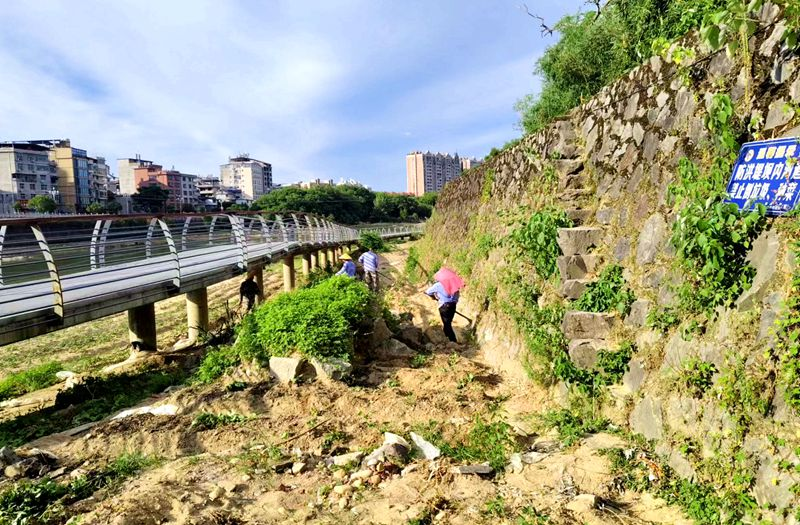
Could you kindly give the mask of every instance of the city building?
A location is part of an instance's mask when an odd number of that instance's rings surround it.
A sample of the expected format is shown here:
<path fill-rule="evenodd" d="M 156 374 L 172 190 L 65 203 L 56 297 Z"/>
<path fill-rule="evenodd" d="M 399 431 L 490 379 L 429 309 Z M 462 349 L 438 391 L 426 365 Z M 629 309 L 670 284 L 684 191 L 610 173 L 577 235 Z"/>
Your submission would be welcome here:
<path fill-rule="evenodd" d="M 219 178 L 209 175 L 210 176 L 200 177 L 197 180 L 197 189 L 199 194 L 199 198 L 204 201 L 214 200 L 214 196 L 221 189 L 221 183 Z"/>
<path fill-rule="evenodd" d="M 64 211 L 71 212 L 83 212 L 87 206 L 93 202 L 89 166 L 89 158 L 86 150 L 72 147 L 70 139 L 54 141 L 42 141 L 41 144 L 50 144 L 50 160 L 55 161 L 58 177 L 58 190 L 61 196 L 61 206 Z"/>
<path fill-rule="evenodd" d="M 321 186 L 333 186 L 334 184 L 333 180 L 330 179 L 324 180 L 318 178 L 307 182 L 303 181 L 298 183 L 300 188 L 307 189 L 314 187 Z"/>
<path fill-rule="evenodd" d="M 199 202 L 199 193 L 197 187 L 197 176 L 183 173 L 174 169 L 166 170 L 160 165 L 151 163 L 133 169 L 136 191 L 141 187 L 153 185 L 158 185 L 170 192 L 166 204 L 168 209 L 181 210 L 196 206 Z"/>
<path fill-rule="evenodd" d="M 90 201 L 105 204 L 108 198 L 108 185 L 110 173 L 110 168 L 106 163 L 104 157 L 99 156 L 95 158 L 89 158 L 89 179 Z"/>
<path fill-rule="evenodd" d="M 238 156 L 229 158 L 229 163 L 225 164 L 220 167 L 221 186 L 238 189 L 242 192 L 242 197 L 248 201 L 253 201 L 272 190 L 272 168 L 271 164 L 251 158 L 245 153 Z"/>
<path fill-rule="evenodd" d="M 49 195 L 60 205 L 61 199 L 58 189 L 58 176 L 56 163 L 50 159 L 50 146 L 29 142 L 0 143 L 0 213 L 8 214 L 14 211 L 14 204 L 18 201 L 23 208 L 31 198 L 37 195 Z"/>
<path fill-rule="evenodd" d="M 462 172 L 475 167 L 482 165 L 484 160 L 480 160 L 474 157 L 461 157 L 461 166 Z"/>
<path fill-rule="evenodd" d="M 415 151 L 408 154 L 406 158 L 407 178 L 407 192 L 416 196 L 420 196 L 428 192 L 436 192 L 441 190 L 446 183 L 458 177 L 462 171 L 461 161 L 457 153 L 453 155 L 447 154 Z"/>
<path fill-rule="evenodd" d="M 137 154 L 135 158 L 126 158 L 118 159 L 118 170 L 119 190 L 117 194 L 122 195 L 131 195 L 137 192 L 138 188 L 135 178 L 134 169 L 154 165 L 153 161 L 144 160 Z"/>

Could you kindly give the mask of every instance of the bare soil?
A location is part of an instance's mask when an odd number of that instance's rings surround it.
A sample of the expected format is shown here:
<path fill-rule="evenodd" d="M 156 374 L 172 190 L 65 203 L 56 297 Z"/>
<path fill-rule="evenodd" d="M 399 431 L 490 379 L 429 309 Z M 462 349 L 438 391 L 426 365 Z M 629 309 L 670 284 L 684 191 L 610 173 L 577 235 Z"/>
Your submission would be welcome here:
<path fill-rule="evenodd" d="M 386 294 L 399 310 L 413 313 L 414 324 L 428 331 L 434 342 L 430 358 L 416 369 L 409 359 L 371 362 L 356 368 L 353 385 L 319 380 L 304 384 L 279 384 L 264 377 L 240 391 L 228 391 L 223 380 L 207 386 L 187 386 L 147 401 L 150 405 L 176 405 L 177 414 L 165 416 L 146 414 L 105 421 L 78 435 L 37 442 L 61 458 L 68 470 L 88 471 L 130 451 L 158 456 L 162 462 L 109 493 L 100 492 L 70 509 L 82 524 L 270 524 L 274 523 L 367 524 L 444 523 L 453 524 L 500 523 L 536 524 L 586 523 L 593 524 L 688 523 L 677 510 L 646 494 L 619 493 L 601 449 L 626 446 L 617 435 L 602 434 L 591 436 L 569 449 L 553 450 L 538 462 L 485 477 L 451 473 L 452 459 L 412 459 L 402 470 L 388 467 L 360 483 L 346 480 L 357 467 L 330 468 L 323 465 L 326 457 L 356 451 L 370 452 L 381 445 L 386 430 L 409 438 L 409 431 L 433 421 L 444 423 L 446 438 L 467 434 L 477 414 L 488 420 L 497 417 L 510 423 L 526 448 L 553 437 L 537 435 L 534 415 L 543 409 L 544 394 L 535 388 L 508 380 L 484 364 L 479 350 L 467 342 L 455 345 L 438 340 L 436 303 L 422 295 L 419 287 L 399 283 Z M 200 412 L 237 413 L 250 417 L 247 421 L 203 431 L 192 425 Z M 397 279 L 405 254 L 403 247 L 387 255 L 384 272 Z M 274 470 L 283 457 L 307 465 L 300 473 Z M 469 339 L 465 320 L 457 321 L 462 339 Z M 594 505 L 587 505 L 583 494 L 595 495 Z"/>

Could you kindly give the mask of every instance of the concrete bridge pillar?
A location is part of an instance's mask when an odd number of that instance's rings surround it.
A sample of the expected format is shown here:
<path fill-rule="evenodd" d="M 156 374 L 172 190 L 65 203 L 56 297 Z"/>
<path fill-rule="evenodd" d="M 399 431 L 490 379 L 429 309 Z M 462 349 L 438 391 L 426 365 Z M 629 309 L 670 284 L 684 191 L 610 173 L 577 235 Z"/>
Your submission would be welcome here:
<path fill-rule="evenodd" d="M 202 288 L 186 294 L 188 329 L 189 340 L 194 341 L 198 339 L 202 333 L 207 331 L 209 327 L 209 316 L 207 288 Z"/>
<path fill-rule="evenodd" d="M 294 261 L 294 257 L 290 255 L 283 258 L 283 269 L 284 291 L 292 291 L 295 286 L 295 276 Z"/>
<path fill-rule="evenodd" d="M 319 269 L 318 254 L 316 251 L 312 251 L 309 255 L 310 259 L 310 268 L 312 271 L 317 269 L 318 267 Z"/>
<path fill-rule="evenodd" d="M 157 350 L 157 335 L 154 303 L 150 303 L 145 305 L 133 308 L 128 310 L 129 339 L 133 348 L 144 351 L 153 351 Z"/>
<path fill-rule="evenodd" d="M 302 255 L 302 272 L 304 276 L 308 276 L 310 273 L 312 265 L 312 254 L 307 252 Z"/>
<path fill-rule="evenodd" d="M 332 246 L 331 248 L 328 248 L 328 259 L 331 265 L 333 266 L 337 263 L 337 259 L 336 255 L 335 250 Z"/>
<path fill-rule="evenodd" d="M 320 268 L 324 269 L 327 265 L 328 261 L 327 260 L 327 253 L 326 249 L 321 249 L 319 252 L 319 264 Z"/>

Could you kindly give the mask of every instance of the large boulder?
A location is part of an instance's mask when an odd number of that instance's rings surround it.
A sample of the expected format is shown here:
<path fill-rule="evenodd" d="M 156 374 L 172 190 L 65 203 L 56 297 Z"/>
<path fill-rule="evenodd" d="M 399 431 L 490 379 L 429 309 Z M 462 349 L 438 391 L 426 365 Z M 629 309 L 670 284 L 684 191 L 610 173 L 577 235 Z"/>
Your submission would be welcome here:
<path fill-rule="evenodd" d="M 629 423 L 632 430 L 648 439 L 655 440 L 662 440 L 665 436 L 664 425 L 662 413 L 662 404 L 660 400 L 650 397 L 644 397 L 634 408 L 630 415 Z"/>
<path fill-rule="evenodd" d="M 765 231 L 755 240 L 747 257 L 748 263 L 756 269 L 756 274 L 753 280 L 751 287 L 740 296 L 736 304 L 740 311 L 750 310 L 760 302 L 766 295 L 770 285 L 777 272 L 777 261 L 781 243 L 778 234 L 774 231 Z"/>
<path fill-rule="evenodd" d="M 284 383 L 313 380 L 316 376 L 316 372 L 315 367 L 304 358 L 300 357 L 276 357 L 272 356 L 269 361 L 270 374 L 278 381 Z"/>
<path fill-rule="evenodd" d="M 572 362 L 579 368 L 586 369 L 593 369 L 597 363 L 599 351 L 606 348 L 605 341 L 599 340 L 590 340 L 581 339 L 570 341 L 568 349 L 568 353 Z"/>
<path fill-rule="evenodd" d="M 571 300 L 575 300 L 581 297 L 587 286 L 592 281 L 588 279 L 571 279 L 563 282 L 560 291 L 560 295 L 565 298 Z"/>
<path fill-rule="evenodd" d="M 397 339 L 391 338 L 386 341 L 372 351 L 373 357 L 379 360 L 388 360 L 412 358 L 418 353 Z"/>
<path fill-rule="evenodd" d="M 639 237 L 636 255 L 636 261 L 638 265 L 642 265 L 652 263 L 660 251 L 666 236 L 667 230 L 667 225 L 663 216 L 659 213 L 655 213 L 648 218 L 643 227 Z"/>
<path fill-rule="evenodd" d="M 596 255 L 572 255 L 570 256 L 561 256 L 557 258 L 557 265 L 562 281 L 566 281 L 572 279 L 583 279 L 589 274 L 595 273 L 602 260 L 600 256 Z"/>

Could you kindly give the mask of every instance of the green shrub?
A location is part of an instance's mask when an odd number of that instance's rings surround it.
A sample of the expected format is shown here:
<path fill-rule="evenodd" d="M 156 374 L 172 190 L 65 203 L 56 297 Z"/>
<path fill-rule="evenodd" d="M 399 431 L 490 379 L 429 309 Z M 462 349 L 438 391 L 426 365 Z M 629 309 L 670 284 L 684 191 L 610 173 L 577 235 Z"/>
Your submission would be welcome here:
<path fill-rule="evenodd" d="M 241 355 L 264 356 L 285 356 L 297 352 L 308 357 L 350 359 L 353 351 L 353 343 L 357 325 L 370 313 L 374 297 L 363 283 L 345 276 L 335 276 L 321 282 L 315 286 L 281 294 L 258 307 L 253 314 L 254 322 L 250 325 L 247 343 L 253 346 L 236 345 Z"/>
<path fill-rule="evenodd" d="M 755 370 L 747 368 L 744 356 L 731 356 L 726 368 L 721 373 L 716 391 L 720 406 L 728 412 L 736 425 L 736 429 L 739 435 L 743 436 L 747 431 L 755 416 L 766 416 L 770 407 L 770 394 L 763 379 L 759 377 Z"/>
<path fill-rule="evenodd" d="M 533 265 L 538 275 L 543 279 L 549 279 L 556 271 L 556 259 L 562 254 L 557 242 L 557 233 L 559 228 L 572 227 L 572 222 L 563 210 L 552 209 L 532 213 L 525 223 L 517 225 L 511 232 L 507 238 L 507 242 L 511 248 L 514 255 Z"/>
<path fill-rule="evenodd" d="M 52 385 L 58 382 L 56 375 L 63 368 L 60 363 L 54 361 L 38 365 L 28 370 L 11 374 L 4 378 L 0 383 L 0 401 L 10 398 L 17 397 Z"/>
<path fill-rule="evenodd" d="M 597 281 L 588 284 L 580 298 L 574 302 L 574 309 L 590 312 L 611 312 L 615 310 L 624 316 L 630 312 L 630 308 L 635 299 L 634 293 L 626 286 L 621 267 L 617 265 L 610 265 L 604 269 Z"/>
<path fill-rule="evenodd" d="M 206 430 L 238 423 L 244 422 L 249 419 L 245 416 L 234 412 L 218 414 L 206 412 L 202 412 L 195 417 L 192 423 L 192 427 L 201 430 Z"/>
<path fill-rule="evenodd" d="M 695 358 L 691 358 L 682 364 L 680 372 L 680 381 L 695 397 L 702 398 L 704 394 L 712 385 L 713 381 L 713 377 L 718 371 L 715 365 Z"/>
<path fill-rule="evenodd" d="M 375 252 L 381 252 L 386 250 L 386 245 L 382 237 L 376 233 L 365 231 L 360 234 L 359 243 L 363 248 L 367 250 L 371 250 Z"/>
<path fill-rule="evenodd" d="M 417 426 L 417 431 L 441 450 L 442 454 L 460 462 L 473 464 L 487 462 L 498 472 L 504 471 L 510 454 L 519 450 L 520 446 L 514 438 L 514 433 L 510 425 L 502 421 L 487 422 L 482 419 L 480 415 L 476 415 L 471 428 L 465 438 L 452 442 L 445 441 L 442 435 L 442 425 L 433 421 L 421 427 Z"/>
<path fill-rule="evenodd" d="M 495 177 L 495 171 L 492 169 L 487 169 L 484 176 L 481 194 L 481 203 L 487 203 L 491 199 L 492 193 Z"/>

